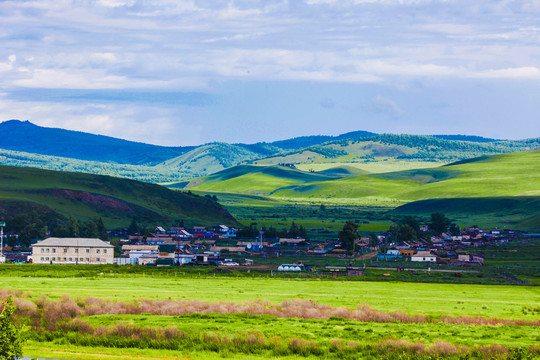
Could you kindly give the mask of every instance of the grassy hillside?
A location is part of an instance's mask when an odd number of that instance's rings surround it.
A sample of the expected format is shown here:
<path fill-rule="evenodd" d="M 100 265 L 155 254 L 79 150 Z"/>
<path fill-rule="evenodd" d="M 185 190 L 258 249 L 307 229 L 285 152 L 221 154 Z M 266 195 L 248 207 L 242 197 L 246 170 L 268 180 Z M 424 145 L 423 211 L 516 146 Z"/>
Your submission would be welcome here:
<path fill-rule="evenodd" d="M 202 176 L 214 173 L 235 165 L 243 161 L 261 157 L 261 154 L 251 150 L 243 146 L 227 144 L 228 143 L 213 143 L 200 146 L 184 154 L 166 161 L 157 166 L 158 169 L 165 169 L 182 173 L 188 173 L 193 177 Z M 264 148 L 256 150 L 264 151 Z"/>
<path fill-rule="evenodd" d="M 185 188 L 193 188 L 199 191 L 228 192 L 233 192 L 251 194 L 269 194 L 278 188 L 292 185 L 339 178 L 337 176 L 315 173 L 305 172 L 281 166 L 265 166 L 239 165 L 219 172 L 204 178 L 196 179 L 189 183 Z"/>
<path fill-rule="evenodd" d="M 156 223 L 154 222 L 171 223 L 182 219 L 188 224 L 211 224 L 222 223 L 235 224 L 236 222 L 229 213 L 218 205 L 201 197 L 182 192 L 173 191 L 161 186 L 113 177 L 25 168 L 0 166 L 0 217 L 10 219 L 18 209 L 24 208 L 33 209 L 49 216 L 62 217 L 73 217 L 83 219 L 102 217 L 107 227 L 127 226 L 134 217 L 141 222 Z"/>
<path fill-rule="evenodd" d="M 540 194 L 540 151 L 531 151 L 482 157 L 432 169 L 418 169 L 376 174 L 365 174 L 344 176 L 338 178 L 319 173 L 300 172 L 295 170 L 288 176 L 264 173 L 273 167 L 236 167 L 202 180 L 200 184 L 195 181 L 191 182 L 194 190 L 251 194 L 266 194 L 268 198 L 284 203 L 325 204 L 395 208 L 409 203 L 413 204 L 398 209 L 395 213 L 409 213 L 428 214 L 436 209 L 458 215 L 463 219 L 499 219 L 513 223 L 527 229 L 540 229 L 540 211 L 536 205 Z M 336 170 L 344 175 L 346 170 Z M 295 179 L 291 177 L 292 173 L 297 174 Z"/>

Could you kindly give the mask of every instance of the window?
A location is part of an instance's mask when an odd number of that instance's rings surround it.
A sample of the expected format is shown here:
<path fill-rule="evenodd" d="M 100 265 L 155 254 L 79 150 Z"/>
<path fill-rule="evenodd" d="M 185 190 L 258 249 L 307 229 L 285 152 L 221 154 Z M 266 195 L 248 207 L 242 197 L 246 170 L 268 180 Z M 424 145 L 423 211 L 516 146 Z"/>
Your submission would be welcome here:
<path fill-rule="evenodd" d="M 64 253 L 67 253 L 68 249 L 66 248 L 64 248 Z"/>
<path fill-rule="evenodd" d="M 80 258 L 79 261 L 84 261 L 84 259 L 82 258 Z"/>
<path fill-rule="evenodd" d="M 54 249 L 53 247 L 52 252 L 55 253 L 56 251 L 55 247 Z"/>
<path fill-rule="evenodd" d="M 69 259 L 70 263 L 72 260 L 71 256 Z"/>
<path fill-rule="evenodd" d="M 49 257 L 46 257 L 46 261 L 49 261 Z"/>
<path fill-rule="evenodd" d="M 90 262 L 90 259 L 88 258 L 86 258 L 86 262 Z"/>
<path fill-rule="evenodd" d="M 44 253 L 45 251 L 45 249 L 43 248 L 41 248 L 41 253 Z"/>
<path fill-rule="evenodd" d="M 86 249 L 86 253 L 90 253 L 90 249 Z"/>
<path fill-rule="evenodd" d="M 55 261 L 57 259 L 54 257 L 52 257 L 52 261 Z"/>
<path fill-rule="evenodd" d="M 44 257 L 41 257 L 41 261 L 44 261 Z"/>
<path fill-rule="evenodd" d="M 96 252 L 98 255 L 100 252 L 100 250 L 98 248 Z"/>
<path fill-rule="evenodd" d="M 104 248 L 103 253 L 106 254 L 107 252 L 106 248 L 105 250 Z"/>
<path fill-rule="evenodd" d="M 100 262 L 100 258 L 96 258 L 96 262 Z"/>
<path fill-rule="evenodd" d="M 47 247 L 46 252 L 49 253 L 50 249 L 48 248 Z"/>
<path fill-rule="evenodd" d="M 75 249 L 75 253 L 78 253 L 78 249 Z"/>

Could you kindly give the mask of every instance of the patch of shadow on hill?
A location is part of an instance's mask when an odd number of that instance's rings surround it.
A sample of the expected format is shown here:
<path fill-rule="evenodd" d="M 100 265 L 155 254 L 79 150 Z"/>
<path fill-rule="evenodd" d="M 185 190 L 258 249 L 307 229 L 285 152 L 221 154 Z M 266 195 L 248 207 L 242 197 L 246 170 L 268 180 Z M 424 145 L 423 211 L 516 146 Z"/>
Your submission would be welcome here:
<path fill-rule="evenodd" d="M 393 210 L 392 212 L 403 214 L 439 212 L 448 213 L 473 214 L 483 214 L 504 212 L 510 215 L 522 214 L 528 216 L 532 215 L 536 213 L 540 214 L 540 197 L 491 197 L 487 198 L 457 198 L 431 199 L 412 202 L 401 206 Z"/>
<path fill-rule="evenodd" d="M 443 181 L 457 177 L 461 174 L 457 171 L 438 168 L 434 169 L 416 169 L 393 172 L 379 174 L 373 175 L 369 175 L 389 180 L 411 180 L 420 182 L 426 184 Z"/>

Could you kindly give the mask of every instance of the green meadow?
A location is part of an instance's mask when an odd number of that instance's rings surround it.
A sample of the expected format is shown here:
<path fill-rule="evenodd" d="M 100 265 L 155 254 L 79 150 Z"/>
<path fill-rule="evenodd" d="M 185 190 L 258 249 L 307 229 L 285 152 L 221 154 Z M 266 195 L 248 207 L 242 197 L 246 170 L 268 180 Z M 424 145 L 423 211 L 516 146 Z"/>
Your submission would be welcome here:
<path fill-rule="evenodd" d="M 289 299 L 309 299 L 335 307 L 340 306 L 353 308 L 360 304 L 367 304 L 380 311 L 403 311 L 409 314 L 422 314 L 432 316 L 438 316 L 447 314 L 505 318 L 514 319 L 531 319 L 539 315 L 523 310 L 540 304 L 540 289 L 532 286 L 478 285 L 356 281 L 319 281 L 311 279 L 275 279 L 256 276 L 252 278 L 237 278 L 213 277 L 204 275 L 175 273 L 166 274 L 136 274 L 130 275 L 110 273 L 87 278 L 61 278 L 9 276 L 0 276 L 0 288 L 31 292 L 33 298 L 45 295 L 52 298 L 59 298 L 64 295 L 75 297 L 85 297 L 89 296 L 124 301 L 139 299 L 196 299 L 209 302 L 230 301 L 239 302 L 258 299 L 264 299 L 276 303 Z"/>
<path fill-rule="evenodd" d="M 182 268 L 156 269 L 134 268 L 132 273 L 115 271 L 104 265 L 92 271 L 85 268 L 55 266 L 50 268 L 12 265 L 0 269 L 0 289 L 15 292 L 23 309 L 21 321 L 26 325 L 24 355 L 74 359 L 206 359 L 228 358 L 233 359 L 433 359 L 442 357 L 452 359 L 483 359 L 492 355 L 502 359 L 533 359 L 538 350 L 534 347 L 540 340 L 540 328 L 534 325 L 540 320 L 540 288 L 532 286 L 505 286 L 330 280 L 291 278 L 274 278 L 255 273 L 240 277 L 215 276 L 202 271 L 181 272 Z M 283 306 L 291 308 L 285 317 L 259 311 Z M 363 307 L 371 315 L 363 320 L 350 318 L 346 316 Z M 319 311 L 343 308 L 342 316 L 319 317 Z M 90 313 L 79 312 L 76 308 L 85 304 L 97 304 Z M 252 308 L 256 303 L 260 310 L 237 312 L 236 307 Z M 384 320 L 380 316 L 398 313 L 396 320 Z M 41 325 L 36 325 L 36 316 L 42 316 Z M 114 303 L 132 311 L 126 313 Z M 146 310 L 136 311 L 143 302 Z M 491 326 L 482 321 L 496 321 Z"/>

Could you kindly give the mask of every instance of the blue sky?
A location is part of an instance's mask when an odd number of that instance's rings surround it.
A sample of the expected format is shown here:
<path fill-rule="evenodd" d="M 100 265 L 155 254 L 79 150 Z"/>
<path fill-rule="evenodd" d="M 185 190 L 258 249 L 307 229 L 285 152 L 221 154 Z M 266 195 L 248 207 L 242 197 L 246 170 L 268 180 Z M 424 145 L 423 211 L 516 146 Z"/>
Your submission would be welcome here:
<path fill-rule="evenodd" d="M 77 130 L 163 145 L 195 145 L 212 141 L 243 142 L 272 141 L 297 136 L 323 134 L 335 135 L 354 130 L 395 133 L 434 134 L 475 134 L 489 137 L 514 139 L 540 137 L 540 0 L 511 1 L 463 0 L 321 0 L 273 1 L 89 0 L 18 1 L 0 1 L 0 121 L 11 119 L 29 120 L 39 125 Z"/>

